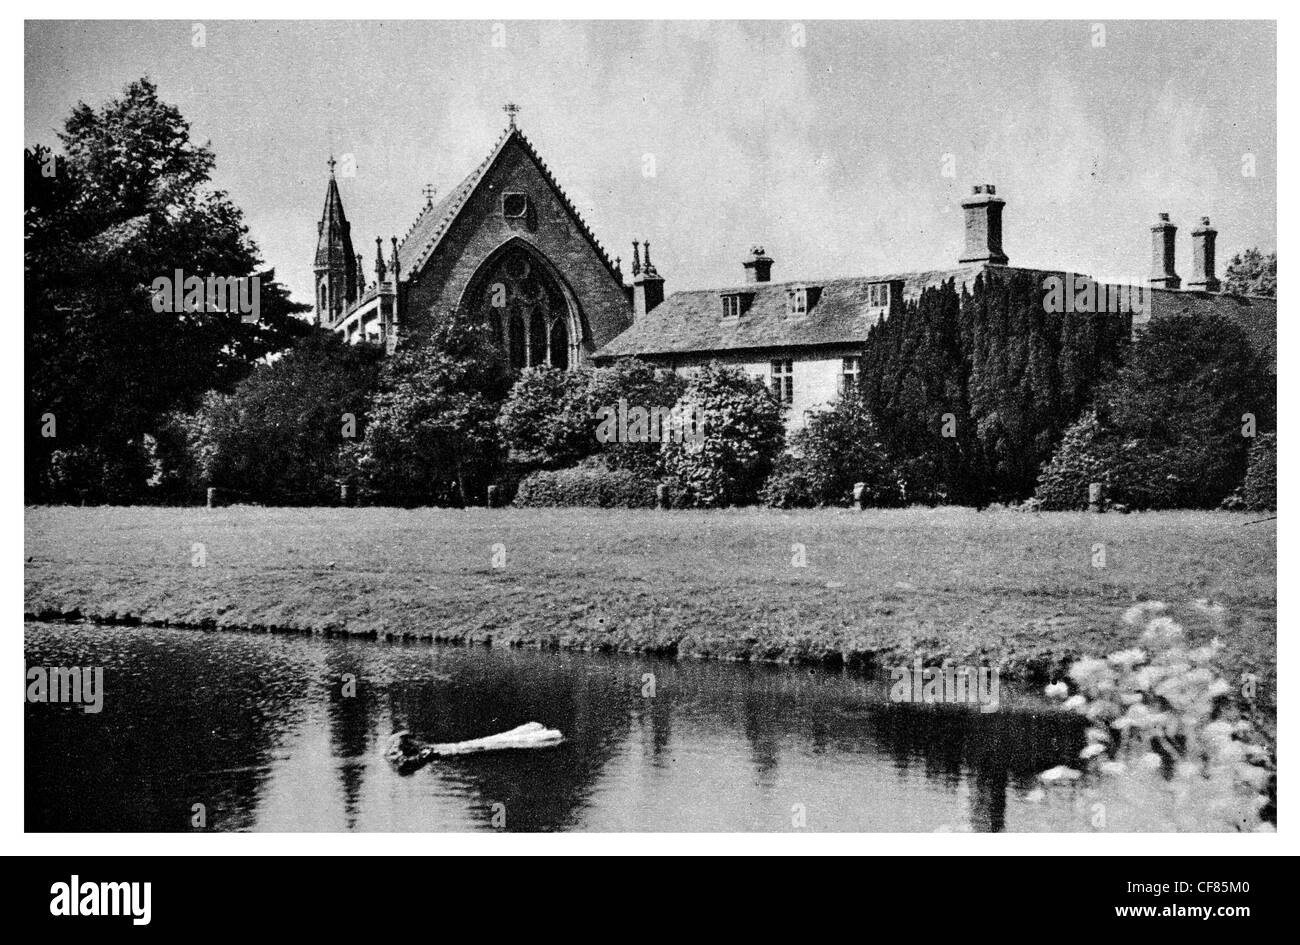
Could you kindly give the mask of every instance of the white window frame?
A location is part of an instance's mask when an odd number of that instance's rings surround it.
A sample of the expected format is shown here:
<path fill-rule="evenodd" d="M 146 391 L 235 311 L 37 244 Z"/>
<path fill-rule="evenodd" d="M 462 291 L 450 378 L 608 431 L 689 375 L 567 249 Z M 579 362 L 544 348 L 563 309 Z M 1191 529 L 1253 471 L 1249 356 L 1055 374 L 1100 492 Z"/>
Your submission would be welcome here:
<path fill-rule="evenodd" d="M 769 375 L 770 385 L 776 394 L 779 402 L 786 405 L 793 403 L 794 395 L 794 384 L 793 359 L 772 359 L 769 365 Z"/>

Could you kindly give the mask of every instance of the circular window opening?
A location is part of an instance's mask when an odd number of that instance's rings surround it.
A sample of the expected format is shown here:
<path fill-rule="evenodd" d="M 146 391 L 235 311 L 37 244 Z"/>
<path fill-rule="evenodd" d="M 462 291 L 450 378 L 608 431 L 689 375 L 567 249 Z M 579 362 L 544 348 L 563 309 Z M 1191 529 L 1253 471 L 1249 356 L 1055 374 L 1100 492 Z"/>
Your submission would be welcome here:
<path fill-rule="evenodd" d="M 512 193 L 504 194 L 503 203 L 505 217 L 515 219 L 521 219 L 526 216 L 528 207 L 528 202 L 526 194 Z"/>

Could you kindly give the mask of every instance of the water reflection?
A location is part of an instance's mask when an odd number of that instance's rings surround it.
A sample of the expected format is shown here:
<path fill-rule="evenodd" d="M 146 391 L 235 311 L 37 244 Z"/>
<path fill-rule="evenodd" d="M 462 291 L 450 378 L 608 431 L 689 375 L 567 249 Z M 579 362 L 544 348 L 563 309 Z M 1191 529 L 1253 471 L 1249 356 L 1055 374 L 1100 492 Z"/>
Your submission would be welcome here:
<path fill-rule="evenodd" d="M 487 830 L 522 830 L 789 830 L 803 820 L 812 830 L 1089 829 L 1069 803 L 1029 804 L 1037 772 L 1069 760 L 1083 744 L 1078 724 L 1008 698 L 1004 710 L 992 713 L 888 704 L 886 684 L 846 674 L 785 668 L 383 643 L 364 640 L 29 624 L 26 630 L 27 666 L 105 665 L 105 710 L 92 716 L 73 706 L 25 706 L 27 828 L 33 830 L 189 830 L 197 803 L 203 805 L 208 830 Z M 409 776 L 398 775 L 380 756 L 387 735 L 402 727 L 429 741 L 456 741 L 505 730 L 532 720 L 563 730 L 567 740 L 560 748 L 440 760 Z"/>

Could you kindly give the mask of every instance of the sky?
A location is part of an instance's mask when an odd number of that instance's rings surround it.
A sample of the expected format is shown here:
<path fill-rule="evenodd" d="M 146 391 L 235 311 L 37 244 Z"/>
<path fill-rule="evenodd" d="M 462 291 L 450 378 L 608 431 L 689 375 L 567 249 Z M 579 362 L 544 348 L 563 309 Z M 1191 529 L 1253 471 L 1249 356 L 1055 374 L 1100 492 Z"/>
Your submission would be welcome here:
<path fill-rule="evenodd" d="M 426 184 L 445 194 L 485 157 L 506 123 L 503 103 L 519 105 L 518 122 L 611 256 L 621 255 L 627 272 L 632 239 L 649 240 L 667 291 L 735 284 L 751 245 L 762 244 L 775 261 L 773 280 L 818 279 L 955 266 L 963 245 L 959 200 L 976 184 L 993 183 L 1005 201 L 1003 245 L 1012 265 L 1073 270 L 1122 281 L 1145 279 L 1150 267 L 1150 224 L 1164 211 L 1179 225 L 1177 271 L 1191 277 L 1191 231 L 1203 215 L 1217 228 L 1220 268 L 1242 248 L 1276 248 L 1276 29 L 1271 22 L 618 21 L 260 22 L 206 20 L 201 47 L 192 22 L 27 22 L 25 50 L 25 143 L 57 145 L 56 133 L 79 100 L 98 107 L 146 74 L 216 153 L 213 186 L 226 190 L 243 212 L 266 265 L 304 302 L 312 300 L 312 262 L 331 153 L 341 160 L 339 184 L 355 242 L 373 279 L 374 236 L 404 235 L 423 204 Z"/>

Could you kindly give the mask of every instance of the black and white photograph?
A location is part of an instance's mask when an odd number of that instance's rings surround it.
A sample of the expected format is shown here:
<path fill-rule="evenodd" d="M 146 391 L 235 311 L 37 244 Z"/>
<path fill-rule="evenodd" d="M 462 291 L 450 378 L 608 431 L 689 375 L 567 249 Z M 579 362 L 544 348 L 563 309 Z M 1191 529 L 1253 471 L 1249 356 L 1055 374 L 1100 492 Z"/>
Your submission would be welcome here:
<path fill-rule="evenodd" d="M 1270 850 L 1279 827 L 1278 488 L 1278 22 L 1258 19 L 1003 19 L 996 7 L 933 19 L 814 19 L 792 6 L 749 19 L 516 19 L 304 19 L 300 18 L 28 19 L 22 23 L 23 255 L 22 442 L 23 668 L 21 834 L 102 835 L 109 853 L 146 834 L 172 851 L 209 849 L 205 834 L 458 836 L 461 851 L 528 833 L 551 848 L 597 835 L 692 835 L 701 854 L 767 834 L 787 852 L 822 835 L 949 835 L 947 849 L 1050 837 L 1058 853 L 1109 842 L 1111 852 L 1173 851 L 1181 833 L 1242 853 Z M 78 877 L 49 904 L 77 915 Z"/>

